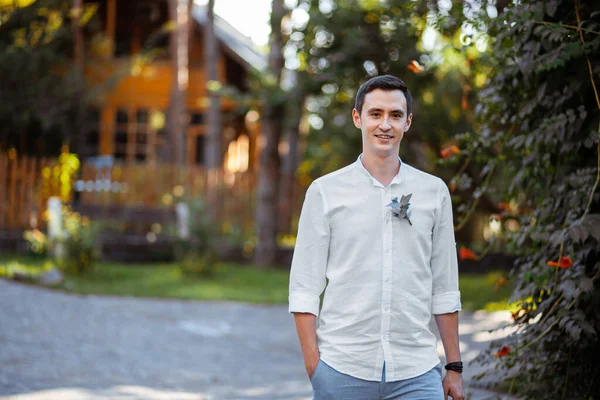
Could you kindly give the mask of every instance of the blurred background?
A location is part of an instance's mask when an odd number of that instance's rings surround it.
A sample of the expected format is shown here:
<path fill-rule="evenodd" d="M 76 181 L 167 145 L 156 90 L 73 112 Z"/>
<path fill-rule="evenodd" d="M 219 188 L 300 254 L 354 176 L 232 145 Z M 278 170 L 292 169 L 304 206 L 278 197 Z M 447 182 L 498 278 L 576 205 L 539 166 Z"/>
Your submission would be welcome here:
<path fill-rule="evenodd" d="M 162 379 L 166 392 L 53 392 L 46 398 L 189 398 L 175 388 L 205 393 L 191 398 L 302 398 L 309 395 L 291 321 L 285 314 L 289 269 L 304 192 L 315 178 L 354 162 L 361 151 L 361 133 L 352 125 L 351 114 L 358 86 L 371 77 L 390 73 L 404 79 L 413 94 L 413 124 L 400 149 L 401 160 L 445 180 L 452 195 L 466 329 L 462 350 L 485 365 L 500 363 L 502 372 L 485 384 L 496 389 L 471 398 L 491 398 L 517 393 L 541 398 L 535 382 L 544 369 L 527 361 L 546 353 L 532 345 L 518 355 L 519 340 L 559 343 L 557 357 L 585 347 L 590 357 L 599 351 L 595 338 L 599 319 L 587 317 L 598 295 L 596 276 L 600 220 L 598 216 L 598 82 L 599 14 L 590 1 L 417 0 L 0 0 L 0 276 L 7 307 L 0 315 L 0 334 L 14 346 L 0 357 L 10 368 L 0 373 L 0 397 L 60 387 L 115 387 L 116 383 L 151 386 Z M 37 306 L 22 304 L 25 298 L 36 304 L 49 295 L 43 315 L 51 317 L 72 300 L 55 296 L 67 292 L 93 296 L 63 323 L 75 324 L 85 315 L 117 303 L 143 317 L 142 303 L 130 303 L 132 297 L 241 302 L 234 313 L 225 303 L 203 303 L 177 311 L 170 302 L 155 305 L 166 315 L 184 315 L 174 324 L 188 333 L 221 340 L 224 347 L 238 348 L 226 338 L 244 323 L 240 316 L 274 325 L 268 330 L 241 329 L 287 348 L 268 359 L 272 362 L 246 383 L 282 372 L 278 365 L 290 365 L 289 375 L 255 392 L 210 390 L 227 387 L 205 363 L 206 374 L 172 384 L 161 371 L 126 379 L 105 354 L 113 379 L 85 364 L 92 377 L 66 378 L 61 374 L 42 384 L 51 364 L 24 357 L 15 337 L 35 326 L 50 336 L 61 327 L 35 317 Z M 581 395 L 594 395 L 599 384 L 575 379 L 563 384 Z M 561 310 L 583 313 L 559 324 L 552 314 Z M 95 340 L 86 328 L 83 338 L 57 345 L 82 350 L 78 340 Z M 194 368 L 180 360 L 170 360 L 181 370 L 176 381 Z M 208 357 L 225 372 L 229 366 L 217 352 Z M 482 333 L 505 324 L 513 327 L 494 336 Z M 127 327 L 127 316 L 115 316 L 115 329 Z M 168 347 L 162 335 L 147 342 Z M 571 334 L 572 342 L 560 343 L 560 334 Z M 246 353 L 245 362 L 264 353 Z M 73 357 L 65 372 L 82 360 Z M 38 285 L 59 290 L 37 292 Z M 95 295 L 123 295 L 97 300 Z M 15 365 L 38 366 L 26 371 Z M 286 364 L 276 355 L 290 355 Z M 491 350 L 479 354 L 494 339 Z"/>

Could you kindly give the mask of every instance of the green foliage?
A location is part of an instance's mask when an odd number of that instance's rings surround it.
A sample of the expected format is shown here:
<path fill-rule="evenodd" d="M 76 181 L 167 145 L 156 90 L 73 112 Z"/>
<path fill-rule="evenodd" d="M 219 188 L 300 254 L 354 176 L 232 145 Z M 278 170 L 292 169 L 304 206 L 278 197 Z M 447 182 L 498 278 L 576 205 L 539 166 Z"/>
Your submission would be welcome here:
<path fill-rule="evenodd" d="M 34 282 L 37 277 L 53 268 L 53 264 L 49 261 L 43 265 L 30 265 L 17 261 L 11 261 L 4 263 L 0 262 L 0 278 L 4 278 L 30 282 Z"/>
<path fill-rule="evenodd" d="M 177 245 L 177 256 L 181 270 L 183 274 L 192 277 L 209 277 L 214 276 L 218 269 L 218 258 L 216 246 L 217 241 L 220 235 L 220 230 L 214 223 L 211 218 L 210 211 L 203 199 L 197 198 L 186 202 L 190 212 L 189 227 L 189 237 L 183 239 L 179 239 Z"/>
<path fill-rule="evenodd" d="M 49 239 L 47 235 L 37 229 L 24 231 L 24 239 L 29 242 L 31 250 L 36 254 L 51 256 L 54 264 L 64 272 L 70 274 L 79 275 L 86 274 L 93 270 L 95 263 L 99 257 L 99 252 L 97 244 L 97 239 L 99 228 L 98 224 L 93 223 L 86 217 L 75 212 L 68 206 L 62 206 L 61 234 L 54 240 Z"/>
<path fill-rule="evenodd" d="M 88 218 L 73 211 L 68 207 L 63 207 L 63 235 L 59 237 L 55 246 L 59 245 L 63 246 L 55 260 L 59 268 L 67 273 L 78 275 L 86 274 L 93 270 L 95 263 L 99 256 L 97 245 L 98 225 L 91 222 Z"/>
<path fill-rule="evenodd" d="M 15 8 L 5 3 L 0 5 L 0 74 L 4 83 L 0 86 L 0 148 L 18 147 L 20 151 L 29 153 L 40 152 L 40 147 L 47 153 L 58 153 L 62 143 L 67 141 L 85 121 L 84 113 L 86 101 L 84 94 L 86 87 L 81 73 L 71 63 L 73 43 L 72 39 L 71 14 L 72 0 L 38 0 L 28 2 L 26 6 Z M 87 22 L 88 16 L 82 22 Z M 22 139 L 27 134 L 27 140 Z"/>
<path fill-rule="evenodd" d="M 57 222 L 61 229 L 61 233 L 57 238 L 51 239 L 45 234 L 37 229 L 28 230 L 24 232 L 24 237 L 33 252 L 42 255 L 51 255 L 56 266 L 67 273 L 79 275 L 87 273 L 93 269 L 95 262 L 99 256 L 97 241 L 100 226 L 78 213 L 73 211 L 71 207 L 64 205 L 61 210 L 61 220 Z M 45 167 L 42 173 L 43 180 L 40 185 L 39 195 L 44 203 L 51 197 L 57 197 L 64 203 L 70 201 L 73 191 L 72 185 L 75 176 L 80 166 L 80 162 L 77 156 L 64 150 L 55 166 Z M 47 214 L 46 219 L 54 218 L 54 215 Z"/>
<path fill-rule="evenodd" d="M 42 180 L 40 184 L 40 188 L 39 195 L 44 202 L 51 197 L 59 197 L 63 203 L 70 202 L 73 194 L 73 183 L 81 165 L 81 163 L 77 155 L 68 152 L 67 146 L 63 146 L 62 152 L 58 158 L 58 162 L 51 166 L 45 167 L 42 171 Z"/>
<path fill-rule="evenodd" d="M 477 16 L 476 25 L 485 28 L 492 39 L 492 56 L 495 66 L 491 78 L 480 94 L 477 115 L 480 126 L 478 130 L 461 136 L 464 157 L 481 170 L 482 183 L 474 190 L 471 202 L 492 190 L 489 178 L 500 169 L 510 178 L 510 185 L 497 192 L 506 202 L 513 201 L 518 205 L 521 228 L 509 237 L 509 246 L 518 256 L 513 273 L 515 284 L 513 299 L 518 300 L 520 310 L 513 315 L 519 331 L 507 339 L 494 344 L 491 350 L 479 358 L 482 363 L 497 363 L 509 381 L 524 397 L 532 399 L 559 398 L 593 399 L 600 394 L 598 362 L 600 355 L 600 290 L 598 277 L 600 273 L 600 233 L 599 229 L 600 197 L 597 191 L 600 164 L 599 157 L 600 117 L 597 88 L 600 82 L 600 14 L 594 11 L 593 1 L 577 2 L 564 0 L 542 1 L 529 0 L 513 4 L 494 20 L 483 14 Z M 509 348 L 508 356 L 498 351 L 502 345 Z"/>
<path fill-rule="evenodd" d="M 432 6 L 423 1 L 362 1 L 356 0 L 333 2 L 332 7 L 326 7 L 317 0 L 300 0 L 298 6 L 310 15 L 309 23 L 294 29 L 287 44 L 287 48 L 298 52 L 299 89 L 309 98 L 306 103 L 312 128 L 308 134 L 305 162 L 300 166 L 299 173 L 302 180 L 305 176 L 314 177 L 351 163 L 361 150 L 361 133 L 353 124 L 351 115 L 358 86 L 370 77 L 382 74 L 394 74 L 406 82 L 413 95 L 413 124 L 401 147 L 401 155 L 405 161 L 424 169 L 434 172 L 439 152 L 455 133 L 471 129 L 473 111 L 469 104 L 486 71 L 484 61 L 470 68 L 472 59 L 484 56 L 473 47 L 464 52 L 457 35 L 439 36 L 434 48 L 424 47 L 424 33 L 432 31 L 433 23 L 428 17 Z M 450 177 L 452 172 L 446 168 L 435 172 Z"/>
<path fill-rule="evenodd" d="M 514 307 L 508 301 L 514 285 L 510 282 L 504 285 L 498 285 L 499 280 L 503 279 L 503 274 L 499 272 L 490 272 L 486 274 L 460 274 L 459 279 L 459 285 L 461 293 L 461 303 L 463 310 L 468 311 L 482 310 L 491 311 L 509 310 Z"/>

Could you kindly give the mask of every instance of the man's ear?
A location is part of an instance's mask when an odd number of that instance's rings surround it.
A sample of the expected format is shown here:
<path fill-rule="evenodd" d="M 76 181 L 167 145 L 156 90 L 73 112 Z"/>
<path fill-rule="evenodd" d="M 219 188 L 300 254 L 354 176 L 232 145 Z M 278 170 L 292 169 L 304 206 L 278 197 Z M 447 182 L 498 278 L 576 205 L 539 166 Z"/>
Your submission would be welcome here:
<path fill-rule="evenodd" d="M 352 112 L 352 114 L 353 122 L 356 127 L 356 128 L 361 129 L 362 125 L 361 122 L 360 115 L 356 108 L 354 108 Z"/>
<path fill-rule="evenodd" d="M 407 122 L 406 124 L 405 131 L 406 133 L 409 129 L 412 123 L 412 119 L 413 115 L 412 112 L 407 118 Z"/>

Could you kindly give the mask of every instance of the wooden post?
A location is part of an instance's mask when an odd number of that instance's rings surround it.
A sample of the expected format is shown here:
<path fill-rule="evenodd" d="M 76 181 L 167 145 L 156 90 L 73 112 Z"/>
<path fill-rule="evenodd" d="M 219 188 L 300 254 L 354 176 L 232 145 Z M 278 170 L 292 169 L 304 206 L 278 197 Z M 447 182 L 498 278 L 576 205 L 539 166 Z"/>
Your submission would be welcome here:
<path fill-rule="evenodd" d="M 114 140 L 113 135 L 114 129 L 115 113 L 115 109 L 112 107 L 104 107 L 101 113 L 100 128 L 100 155 L 113 155 L 114 151 Z"/>
<path fill-rule="evenodd" d="M 31 156 L 30 161 L 28 168 L 27 180 L 27 184 L 26 207 L 27 212 L 26 219 L 27 225 L 28 227 L 37 228 L 37 220 L 35 226 L 31 226 L 31 221 L 34 209 L 34 198 L 35 182 L 38 176 L 37 171 L 37 159 Z"/>
<path fill-rule="evenodd" d="M 220 60 L 214 26 L 214 8 L 215 0 L 209 0 L 207 7 L 207 18 L 204 31 L 204 55 L 206 75 L 205 87 L 208 104 L 206 108 L 207 122 L 207 130 L 204 143 L 204 163 L 208 172 L 207 191 L 207 201 L 209 210 L 213 219 L 218 219 L 218 209 L 221 203 L 218 193 L 218 172 L 223 166 L 221 143 L 222 131 L 220 91 L 219 74 L 219 62 Z"/>
<path fill-rule="evenodd" d="M 15 223 L 16 207 L 16 201 L 17 203 L 16 195 L 17 173 L 17 169 L 18 161 L 15 156 L 12 160 L 9 155 L 9 166 L 10 170 L 9 185 L 8 217 L 8 228 L 14 228 Z"/>
<path fill-rule="evenodd" d="M 175 22 L 175 28 L 171 34 L 170 42 L 172 62 L 172 80 L 170 108 L 169 133 L 171 140 L 165 143 L 165 150 L 164 159 L 169 162 L 174 162 L 178 165 L 185 166 L 185 159 L 186 153 L 185 148 L 186 142 L 185 137 L 187 133 L 186 124 L 187 119 L 186 106 L 186 96 L 189 80 L 189 18 L 192 4 L 190 0 L 169 0 L 169 7 L 170 19 Z"/>
<path fill-rule="evenodd" d="M 26 226 L 26 220 L 23 216 L 27 214 L 27 209 L 24 200 L 25 196 L 25 192 L 27 177 L 27 169 L 29 162 L 29 158 L 26 156 L 22 156 L 18 165 L 18 177 L 19 181 L 18 183 L 19 193 L 18 191 L 17 213 L 16 228 L 22 228 Z"/>
<path fill-rule="evenodd" d="M 7 191 L 6 189 L 8 185 L 8 156 L 5 154 L 0 154 L 0 228 L 3 228 L 5 224 L 6 209 L 7 199 Z"/>
<path fill-rule="evenodd" d="M 84 50 L 83 35 L 80 23 L 81 17 L 83 10 L 83 0 L 73 0 L 72 19 L 72 32 L 74 40 L 74 62 L 77 69 L 81 72 L 83 67 Z"/>
<path fill-rule="evenodd" d="M 84 40 L 80 22 L 83 11 L 83 0 L 73 0 L 72 17 L 72 32 L 74 43 L 73 54 L 73 58 L 75 69 L 77 90 L 80 96 L 83 96 L 84 84 Z M 84 141 L 83 118 L 84 110 L 82 101 L 80 101 L 77 110 L 75 129 L 71 136 L 70 145 L 70 151 L 76 153 L 81 154 Z"/>
<path fill-rule="evenodd" d="M 60 260 L 63 255 L 63 246 L 59 239 L 62 234 L 62 203 L 59 197 L 50 197 L 47 204 L 48 210 L 48 238 L 51 245 L 53 255 Z"/>
<path fill-rule="evenodd" d="M 187 204 L 183 202 L 178 202 L 175 207 L 176 214 L 177 218 L 177 236 L 181 239 L 185 240 L 189 238 L 190 232 L 189 230 L 190 212 L 189 208 Z"/>
<path fill-rule="evenodd" d="M 107 40 L 109 41 L 109 52 L 108 57 L 113 58 L 114 54 L 115 44 L 116 22 L 116 0 L 107 0 L 106 28 L 105 35 Z"/>

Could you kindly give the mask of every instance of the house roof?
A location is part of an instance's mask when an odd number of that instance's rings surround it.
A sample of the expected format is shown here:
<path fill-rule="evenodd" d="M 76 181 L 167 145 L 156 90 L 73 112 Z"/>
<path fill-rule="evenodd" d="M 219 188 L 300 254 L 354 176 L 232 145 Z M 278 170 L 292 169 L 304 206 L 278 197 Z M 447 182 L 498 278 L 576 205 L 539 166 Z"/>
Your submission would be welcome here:
<path fill-rule="evenodd" d="M 253 42 L 222 18 L 215 14 L 214 16 L 215 34 L 217 38 L 225 47 L 231 55 L 247 67 L 251 67 L 260 71 L 266 70 L 268 64 L 266 56 L 257 50 Z M 207 7 L 194 4 L 191 12 L 193 18 L 199 25 L 204 26 L 207 22 Z"/>

